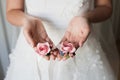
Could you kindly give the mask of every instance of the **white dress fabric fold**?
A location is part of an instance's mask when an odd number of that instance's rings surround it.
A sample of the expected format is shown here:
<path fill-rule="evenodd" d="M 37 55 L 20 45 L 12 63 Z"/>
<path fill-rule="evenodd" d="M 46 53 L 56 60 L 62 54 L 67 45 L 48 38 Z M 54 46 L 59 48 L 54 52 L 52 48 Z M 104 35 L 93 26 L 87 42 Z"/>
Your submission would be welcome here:
<path fill-rule="evenodd" d="M 37 54 L 27 42 L 24 36 L 22 27 L 15 49 L 9 56 L 10 60 L 10 64 L 8 68 L 7 74 L 4 80 L 117 80 L 115 75 L 104 52 L 102 48 L 99 40 L 96 36 L 96 34 L 92 25 L 91 27 L 91 32 L 87 40 L 84 44 L 83 47 L 79 48 L 76 52 L 76 56 L 65 61 L 52 60 L 48 61 L 43 58 Z M 48 35 L 55 44 L 57 46 L 64 35 L 66 29 L 71 19 L 75 16 L 82 15 L 93 8 L 93 1 L 91 0 L 75 0 L 77 1 L 71 0 L 25 0 L 26 5 L 27 9 L 27 14 L 37 17 L 41 18 L 44 26 L 48 34 Z"/>

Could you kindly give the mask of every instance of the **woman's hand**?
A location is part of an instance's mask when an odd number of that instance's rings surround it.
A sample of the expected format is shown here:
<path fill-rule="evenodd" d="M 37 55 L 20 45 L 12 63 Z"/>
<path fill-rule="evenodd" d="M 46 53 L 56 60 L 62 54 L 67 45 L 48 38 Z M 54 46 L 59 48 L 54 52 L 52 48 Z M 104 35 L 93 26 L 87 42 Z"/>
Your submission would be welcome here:
<path fill-rule="evenodd" d="M 26 18 L 28 19 L 24 21 L 24 26 L 23 31 L 26 39 L 29 44 L 36 50 L 37 48 L 37 44 L 39 43 L 43 43 L 48 42 L 51 48 L 55 47 L 54 46 L 53 42 L 51 40 L 48 36 L 44 27 L 40 19 L 32 17 L 28 17 L 30 18 Z M 49 55 L 51 56 L 44 56 L 44 59 L 45 57 L 48 61 L 50 58 L 50 57 L 54 59 L 56 58 L 54 54 Z"/>
<path fill-rule="evenodd" d="M 63 38 L 60 43 L 61 45 L 61 43 L 65 43 L 65 45 L 67 41 L 68 45 L 70 43 L 72 43 L 77 50 L 78 47 L 82 47 L 88 36 L 90 32 L 90 24 L 86 18 L 85 17 L 81 17 L 77 16 L 75 17 L 71 20 L 65 33 Z M 61 58 L 64 60 L 66 60 L 66 58 L 68 55 L 72 57 L 76 54 L 71 54 L 65 53 L 63 57 Z M 60 58 L 60 55 L 59 56 Z"/>

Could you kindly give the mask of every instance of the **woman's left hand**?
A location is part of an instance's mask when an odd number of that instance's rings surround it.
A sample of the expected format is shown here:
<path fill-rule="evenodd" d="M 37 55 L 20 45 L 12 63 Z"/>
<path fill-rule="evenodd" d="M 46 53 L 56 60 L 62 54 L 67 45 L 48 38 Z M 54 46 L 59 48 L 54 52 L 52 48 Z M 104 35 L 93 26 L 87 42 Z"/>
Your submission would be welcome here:
<path fill-rule="evenodd" d="M 66 44 L 66 42 L 71 43 L 72 43 L 77 50 L 78 47 L 82 47 L 84 43 L 87 39 L 88 36 L 90 32 L 90 24 L 87 19 L 88 18 L 77 16 L 75 16 L 70 22 L 66 31 L 63 38 L 60 43 L 60 44 L 65 42 Z M 60 53 L 58 57 L 60 59 L 66 60 L 67 58 L 66 57 L 70 54 L 66 53 L 65 53 L 61 59 Z M 75 55 L 71 55 L 72 57 Z"/>

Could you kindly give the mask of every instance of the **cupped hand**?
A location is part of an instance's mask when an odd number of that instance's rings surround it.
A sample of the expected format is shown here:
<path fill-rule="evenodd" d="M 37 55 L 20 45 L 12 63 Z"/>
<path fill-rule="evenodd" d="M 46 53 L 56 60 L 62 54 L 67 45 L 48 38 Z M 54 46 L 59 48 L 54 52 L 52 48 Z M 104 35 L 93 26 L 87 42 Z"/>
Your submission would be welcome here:
<path fill-rule="evenodd" d="M 59 44 L 63 43 L 63 44 L 67 42 L 68 44 L 71 43 L 72 43 L 75 48 L 77 49 L 78 47 L 82 47 L 84 43 L 87 39 L 88 36 L 90 32 L 90 24 L 86 18 L 85 17 L 75 16 L 70 22 L 65 33 L 63 38 L 62 39 Z M 72 53 L 65 53 L 62 58 L 60 54 L 57 56 L 61 59 L 65 60 L 69 57 L 68 56 L 72 57 L 75 56 L 75 53 L 71 54 Z"/>
<path fill-rule="evenodd" d="M 24 35 L 28 43 L 36 50 L 37 48 L 37 44 L 39 43 L 43 43 L 48 42 L 50 46 L 52 49 L 52 51 L 50 51 L 51 55 L 49 56 L 42 56 L 48 60 L 50 59 L 50 57 L 53 59 L 57 58 L 56 57 L 56 55 L 54 55 L 54 49 L 53 51 L 54 46 L 53 42 L 51 40 L 48 36 L 43 24 L 42 23 L 40 19 L 32 17 L 28 17 L 30 18 L 26 18 L 28 19 L 24 21 L 24 25 L 23 30 Z"/>

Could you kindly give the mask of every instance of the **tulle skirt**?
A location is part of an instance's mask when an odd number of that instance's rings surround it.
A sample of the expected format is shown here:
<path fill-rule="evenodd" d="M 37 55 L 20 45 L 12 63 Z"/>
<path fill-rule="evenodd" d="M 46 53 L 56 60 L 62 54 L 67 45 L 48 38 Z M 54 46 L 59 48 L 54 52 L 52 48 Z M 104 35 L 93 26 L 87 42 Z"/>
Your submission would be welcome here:
<path fill-rule="evenodd" d="M 43 58 L 36 53 L 33 49 L 27 42 L 23 34 L 23 30 L 22 28 L 16 45 L 16 46 L 14 50 L 9 56 L 10 60 L 10 64 L 8 68 L 7 74 L 4 80 L 116 80 L 116 78 L 106 57 L 104 52 L 101 47 L 99 40 L 95 35 L 94 31 L 91 27 L 91 31 L 92 30 L 87 40 L 82 47 L 77 50 L 76 55 L 74 58 L 69 58 L 68 60 L 64 61 L 52 60 L 48 61 Z M 44 23 L 46 30 L 49 36 L 55 44 L 56 45 L 59 43 L 63 36 L 65 32 L 65 29 L 57 28 L 50 26 L 50 24 Z"/>

